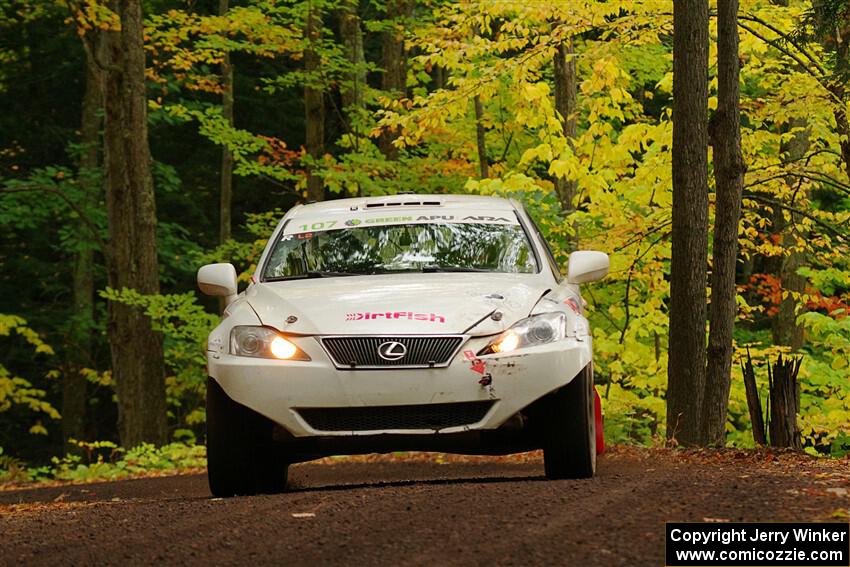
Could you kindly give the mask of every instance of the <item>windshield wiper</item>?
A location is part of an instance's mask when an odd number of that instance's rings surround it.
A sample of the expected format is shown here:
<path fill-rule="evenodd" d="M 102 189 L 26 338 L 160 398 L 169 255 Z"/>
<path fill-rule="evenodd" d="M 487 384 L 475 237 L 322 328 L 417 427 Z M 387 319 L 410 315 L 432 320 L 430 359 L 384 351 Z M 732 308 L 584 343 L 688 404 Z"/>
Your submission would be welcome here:
<path fill-rule="evenodd" d="M 426 265 L 421 268 L 422 273 L 449 272 L 490 272 L 493 270 L 472 267 L 452 266 Z"/>
<path fill-rule="evenodd" d="M 347 272 L 327 271 L 309 271 L 304 273 L 287 276 L 269 277 L 264 280 L 266 282 L 273 282 L 300 279 L 309 279 L 315 278 L 336 277 L 351 276 L 364 275 L 360 274 Z"/>

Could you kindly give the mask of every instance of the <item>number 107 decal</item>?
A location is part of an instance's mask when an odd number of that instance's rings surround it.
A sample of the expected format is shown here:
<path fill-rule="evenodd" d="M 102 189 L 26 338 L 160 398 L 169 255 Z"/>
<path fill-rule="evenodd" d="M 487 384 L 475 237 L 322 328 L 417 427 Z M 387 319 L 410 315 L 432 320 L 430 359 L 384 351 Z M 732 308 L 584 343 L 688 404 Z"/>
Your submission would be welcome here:
<path fill-rule="evenodd" d="M 312 231 L 320 230 L 329 229 L 335 226 L 337 222 L 336 220 L 328 220 L 330 221 L 315 222 L 309 225 L 307 224 L 300 225 L 299 227 L 302 232 L 305 232 L 309 230 L 314 230 Z"/>

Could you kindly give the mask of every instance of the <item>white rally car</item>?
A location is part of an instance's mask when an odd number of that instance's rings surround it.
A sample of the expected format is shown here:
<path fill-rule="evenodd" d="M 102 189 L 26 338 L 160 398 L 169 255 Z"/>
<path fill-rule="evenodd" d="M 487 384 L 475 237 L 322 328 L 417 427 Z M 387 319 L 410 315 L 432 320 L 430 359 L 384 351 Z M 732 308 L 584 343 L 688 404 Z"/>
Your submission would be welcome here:
<path fill-rule="evenodd" d="M 567 277 L 562 277 L 548 247 L 531 218 L 517 202 L 492 197 L 399 195 L 391 197 L 345 199 L 294 207 L 284 216 L 269 240 L 249 287 L 238 295 L 235 269 L 229 264 L 206 265 L 197 272 L 201 291 L 226 298 L 223 322 L 209 335 L 207 413 L 208 474 L 212 494 L 222 496 L 284 490 L 288 465 L 329 455 L 406 450 L 441 451 L 473 454 L 504 454 L 543 448 L 547 478 L 586 478 L 594 475 L 596 460 L 596 423 L 592 370 L 592 341 L 578 285 L 605 277 L 610 263 L 605 253 L 581 250 L 570 255 Z"/>

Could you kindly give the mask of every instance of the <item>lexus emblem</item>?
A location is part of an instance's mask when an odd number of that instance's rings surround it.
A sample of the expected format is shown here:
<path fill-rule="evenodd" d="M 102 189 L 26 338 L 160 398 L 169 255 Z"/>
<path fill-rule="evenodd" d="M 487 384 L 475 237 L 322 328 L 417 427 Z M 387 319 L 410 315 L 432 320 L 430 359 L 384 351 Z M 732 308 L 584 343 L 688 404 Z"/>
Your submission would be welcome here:
<path fill-rule="evenodd" d="M 377 350 L 380 357 L 387 361 L 396 361 L 402 359 L 407 353 L 407 347 L 399 341 L 387 341 L 379 345 Z"/>

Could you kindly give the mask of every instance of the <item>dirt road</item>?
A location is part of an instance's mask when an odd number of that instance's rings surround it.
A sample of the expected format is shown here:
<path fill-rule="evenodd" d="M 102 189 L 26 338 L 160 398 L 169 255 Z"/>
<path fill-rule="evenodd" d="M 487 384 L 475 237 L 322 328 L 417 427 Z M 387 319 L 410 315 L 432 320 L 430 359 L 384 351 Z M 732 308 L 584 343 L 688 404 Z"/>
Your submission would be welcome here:
<path fill-rule="evenodd" d="M 410 462 L 392 460 L 299 465 L 291 468 L 292 492 L 271 496 L 211 499 L 203 474 L 0 492 L 0 564 L 103 565 L 162 564 L 389 565 L 663 565 L 665 521 L 837 520 L 848 509 L 848 462 L 816 461 L 798 456 L 732 452 L 697 453 L 619 448 L 601 458 L 598 477 L 587 481 L 545 481 L 537 457 L 526 463 L 484 459 L 443 464 L 429 458 Z"/>

